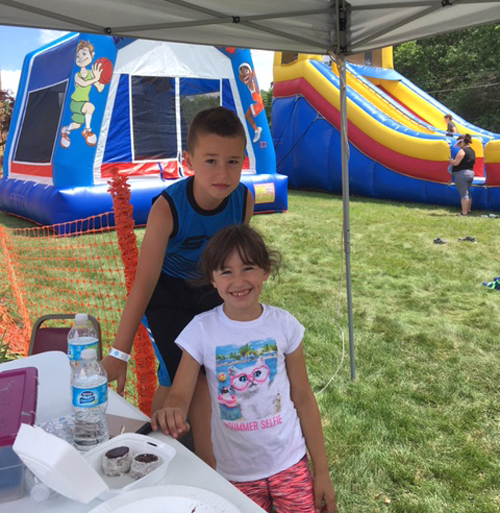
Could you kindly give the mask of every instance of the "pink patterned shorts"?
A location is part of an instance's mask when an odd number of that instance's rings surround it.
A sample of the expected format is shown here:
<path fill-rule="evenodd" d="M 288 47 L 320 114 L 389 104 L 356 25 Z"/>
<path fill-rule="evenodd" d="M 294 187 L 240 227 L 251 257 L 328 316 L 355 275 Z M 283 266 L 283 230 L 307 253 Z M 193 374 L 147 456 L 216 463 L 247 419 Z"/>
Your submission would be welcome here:
<path fill-rule="evenodd" d="M 315 513 L 313 480 L 306 454 L 300 461 L 291 467 L 274 475 L 264 479 L 246 482 L 230 482 L 235 486 L 263 509 L 269 513 L 273 512 L 272 507 L 275 513 Z"/>

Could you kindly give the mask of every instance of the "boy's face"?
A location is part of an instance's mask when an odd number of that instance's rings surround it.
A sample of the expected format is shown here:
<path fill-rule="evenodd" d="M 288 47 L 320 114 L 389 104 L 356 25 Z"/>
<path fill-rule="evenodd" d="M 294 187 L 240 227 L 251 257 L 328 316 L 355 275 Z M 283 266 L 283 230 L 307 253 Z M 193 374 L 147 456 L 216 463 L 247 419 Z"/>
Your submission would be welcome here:
<path fill-rule="evenodd" d="M 193 188 L 195 198 L 199 206 L 204 209 L 209 210 L 216 208 L 230 193 L 236 189 L 240 180 L 242 166 L 244 161 L 244 140 L 240 137 L 223 137 L 213 134 L 206 134 L 198 136 L 193 152 L 184 152 L 184 157 L 188 166 L 195 174 Z"/>

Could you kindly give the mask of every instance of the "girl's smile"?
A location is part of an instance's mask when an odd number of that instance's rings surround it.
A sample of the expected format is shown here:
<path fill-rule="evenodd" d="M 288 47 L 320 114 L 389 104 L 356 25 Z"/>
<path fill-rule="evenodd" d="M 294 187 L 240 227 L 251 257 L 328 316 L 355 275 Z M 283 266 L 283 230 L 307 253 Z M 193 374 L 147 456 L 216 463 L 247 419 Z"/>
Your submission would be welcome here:
<path fill-rule="evenodd" d="M 231 319 L 241 321 L 246 321 L 253 320 L 259 317 L 262 311 L 259 299 L 263 284 L 268 279 L 268 273 L 254 264 L 250 263 L 244 263 L 238 251 L 234 251 L 222 268 L 213 272 L 212 284 L 217 290 L 224 303 L 223 309 L 225 314 Z"/>

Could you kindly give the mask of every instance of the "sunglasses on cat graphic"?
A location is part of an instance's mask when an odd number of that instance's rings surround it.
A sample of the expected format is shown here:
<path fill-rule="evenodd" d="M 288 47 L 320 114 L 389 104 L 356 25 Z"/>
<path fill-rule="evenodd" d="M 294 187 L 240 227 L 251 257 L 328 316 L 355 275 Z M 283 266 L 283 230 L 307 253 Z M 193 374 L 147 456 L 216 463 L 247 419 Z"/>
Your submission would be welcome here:
<path fill-rule="evenodd" d="M 251 384 L 264 382 L 268 378 L 269 374 L 269 368 L 266 364 L 256 368 L 249 374 L 243 372 L 233 376 L 230 376 L 230 386 L 234 389 L 239 391 L 243 391 Z"/>

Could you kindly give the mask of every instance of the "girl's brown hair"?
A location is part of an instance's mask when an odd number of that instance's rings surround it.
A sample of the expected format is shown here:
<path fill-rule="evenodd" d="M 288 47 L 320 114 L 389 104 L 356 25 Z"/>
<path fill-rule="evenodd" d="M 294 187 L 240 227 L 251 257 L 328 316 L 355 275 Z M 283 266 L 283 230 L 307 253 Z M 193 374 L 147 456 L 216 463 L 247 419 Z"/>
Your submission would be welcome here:
<path fill-rule="evenodd" d="M 261 235 L 255 230 L 246 225 L 231 225 L 220 230 L 213 236 L 201 254 L 199 265 L 199 269 L 202 275 L 202 281 L 211 283 L 213 272 L 222 269 L 236 250 L 244 264 L 257 266 L 273 276 L 277 275 L 282 259 L 280 253 L 267 247 Z"/>

